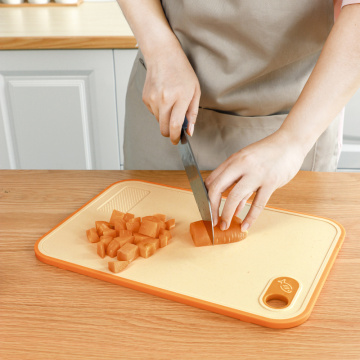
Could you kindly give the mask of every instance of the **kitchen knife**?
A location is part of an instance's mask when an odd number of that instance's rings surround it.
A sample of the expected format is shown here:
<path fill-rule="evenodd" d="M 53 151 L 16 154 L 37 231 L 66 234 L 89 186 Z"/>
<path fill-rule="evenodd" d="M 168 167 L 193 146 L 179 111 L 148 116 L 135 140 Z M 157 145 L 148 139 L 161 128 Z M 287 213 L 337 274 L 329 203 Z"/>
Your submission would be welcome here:
<path fill-rule="evenodd" d="M 189 141 L 189 136 L 186 131 L 188 125 L 188 121 L 186 117 L 185 118 L 181 132 L 180 140 L 177 146 L 188 178 L 201 216 L 202 220 L 208 225 L 211 224 L 211 226 L 206 226 L 209 236 L 212 242 L 214 246 L 214 236 L 213 221 L 210 203 L 207 190 L 204 183 L 197 164 Z"/>

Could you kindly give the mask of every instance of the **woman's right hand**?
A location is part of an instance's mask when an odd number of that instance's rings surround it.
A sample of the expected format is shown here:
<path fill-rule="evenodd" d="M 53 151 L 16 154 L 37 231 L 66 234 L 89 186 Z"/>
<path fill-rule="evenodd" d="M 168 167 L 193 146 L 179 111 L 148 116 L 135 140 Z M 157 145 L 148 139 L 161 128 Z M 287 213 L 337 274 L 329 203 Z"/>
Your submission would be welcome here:
<path fill-rule="evenodd" d="M 180 138 L 182 125 L 186 116 L 189 124 L 187 129 L 187 133 L 192 136 L 198 112 L 200 97 L 200 85 L 196 75 L 188 59 L 179 44 L 175 46 L 169 46 L 155 52 L 146 59 L 146 63 L 147 73 L 143 91 L 143 101 L 151 113 L 155 116 L 159 123 L 161 134 L 166 137 L 170 137 L 172 143 L 177 144 Z"/>

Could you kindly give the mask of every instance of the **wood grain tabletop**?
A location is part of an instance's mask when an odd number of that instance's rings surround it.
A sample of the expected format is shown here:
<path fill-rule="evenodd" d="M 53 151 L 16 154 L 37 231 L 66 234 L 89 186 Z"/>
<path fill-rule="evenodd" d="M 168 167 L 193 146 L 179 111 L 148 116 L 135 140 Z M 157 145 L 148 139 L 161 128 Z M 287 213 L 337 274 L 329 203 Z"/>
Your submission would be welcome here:
<path fill-rule="evenodd" d="M 190 186 L 183 171 L 29 171 L 1 170 L 0 175 L 0 359 L 32 360 L 55 359 L 250 359 L 360 359 L 360 173 L 323 173 L 301 172 L 288 184 L 274 193 L 268 204 L 273 206 L 331 218 L 341 223 L 347 231 L 344 243 L 308 321 L 298 327 L 282 330 L 270 329 L 133 290 L 44 264 L 35 257 L 34 246 L 37 239 L 112 183 L 125 179 L 141 179 L 185 188 Z M 205 178 L 210 172 L 202 172 Z"/>

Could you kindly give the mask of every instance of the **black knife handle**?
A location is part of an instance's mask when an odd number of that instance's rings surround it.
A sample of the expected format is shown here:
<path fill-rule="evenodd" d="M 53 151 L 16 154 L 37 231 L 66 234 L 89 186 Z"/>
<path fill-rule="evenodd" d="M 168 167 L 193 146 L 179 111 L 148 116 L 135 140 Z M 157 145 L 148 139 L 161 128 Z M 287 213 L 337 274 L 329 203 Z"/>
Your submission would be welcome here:
<path fill-rule="evenodd" d="M 188 121 L 186 117 L 186 115 L 182 126 L 182 130 L 184 130 L 184 133 L 187 129 L 188 125 Z"/>

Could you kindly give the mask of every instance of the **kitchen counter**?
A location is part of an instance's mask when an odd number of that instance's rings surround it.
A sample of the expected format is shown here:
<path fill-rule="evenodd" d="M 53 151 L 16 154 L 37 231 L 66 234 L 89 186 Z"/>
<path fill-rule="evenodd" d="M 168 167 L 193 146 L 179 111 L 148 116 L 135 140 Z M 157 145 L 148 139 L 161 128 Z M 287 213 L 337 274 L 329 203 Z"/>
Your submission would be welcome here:
<path fill-rule="evenodd" d="M 136 48 L 136 41 L 117 2 L 85 2 L 78 6 L 66 6 L 14 7 L 0 7 L 0 49 L 66 49 L 129 48 Z"/>
<path fill-rule="evenodd" d="M 190 188 L 184 172 L 148 171 L 0 171 L 0 359 L 112 359 L 117 358 L 136 359 L 240 359 L 360 359 L 360 173 L 321 173 L 301 172 L 288 184 L 274 193 L 268 205 L 333 218 L 345 227 L 347 233 L 344 243 L 308 321 L 298 327 L 285 330 L 274 330 L 171 301 L 44 264 L 35 257 L 34 246 L 37 239 L 109 185 L 118 180 L 136 178 L 186 188 Z"/>

